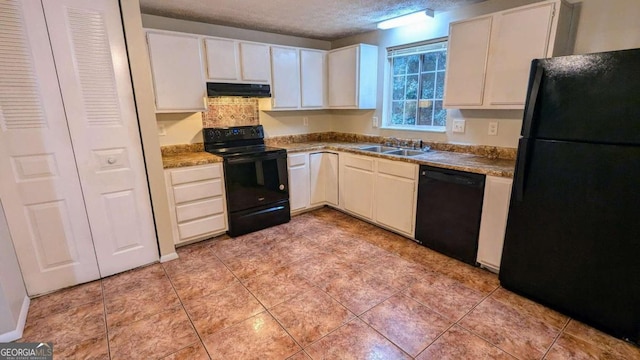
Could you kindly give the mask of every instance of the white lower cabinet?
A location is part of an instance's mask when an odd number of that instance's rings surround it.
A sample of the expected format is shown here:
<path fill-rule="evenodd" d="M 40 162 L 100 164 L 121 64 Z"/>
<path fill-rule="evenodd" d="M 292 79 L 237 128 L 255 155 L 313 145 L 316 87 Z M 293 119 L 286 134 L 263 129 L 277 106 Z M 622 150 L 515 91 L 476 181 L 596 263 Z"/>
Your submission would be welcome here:
<path fill-rule="evenodd" d="M 295 213 L 325 205 L 329 205 L 338 206 L 338 154 L 327 152 L 318 152 L 310 153 L 307 152 L 303 153 L 296 153 L 288 155 L 289 193 L 289 197 L 291 212 Z"/>
<path fill-rule="evenodd" d="M 512 179 L 510 178 L 487 176 L 486 178 L 481 222 L 480 226 L 478 250 L 477 261 L 485 267 L 497 272 L 499 270 L 506 227 L 508 214 L 512 184 Z"/>
<path fill-rule="evenodd" d="M 402 162 L 348 154 L 341 154 L 340 163 L 340 206 L 345 210 L 361 217 L 372 221 L 381 226 L 410 237 L 414 236 L 418 165 Z"/>
<path fill-rule="evenodd" d="M 418 173 L 418 167 L 414 164 L 379 159 L 377 162 L 377 171 L 375 183 L 375 197 L 376 221 L 381 224 L 413 237 L 414 235 L 416 200 L 416 184 Z"/>
<path fill-rule="evenodd" d="M 309 153 L 297 153 L 288 155 L 289 196 L 290 208 L 291 212 L 296 212 L 308 208 L 310 203 L 310 183 L 309 179 L 310 175 L 309 168 Z"/>
<path fill-rule="evenodd" d="M 226 205 L 224 195 L 224 183 L 221 164 L 206 165 L 166 170 L 165 175 L 172 219 L 174 243 L 179 245 L 205 239 L 223 233 L 227 230 Z"/>
<path fill-rule="evenodd" d="M 339 202 L 338 187 L 338 154 L 327 152 L 309 153 L 310 173 L 310 206 L 330 205 L 334 206 L 338 206 Z"/>
<path fill-rule="evenodd" d="M 367 157 L 345 154 L 340 160 L 341 167 L 340 180 L 340 192 L 341 206 L 348 211 L 370 220 L 373 220 L 374 193 L 375 173 L 375 159 Z"/>

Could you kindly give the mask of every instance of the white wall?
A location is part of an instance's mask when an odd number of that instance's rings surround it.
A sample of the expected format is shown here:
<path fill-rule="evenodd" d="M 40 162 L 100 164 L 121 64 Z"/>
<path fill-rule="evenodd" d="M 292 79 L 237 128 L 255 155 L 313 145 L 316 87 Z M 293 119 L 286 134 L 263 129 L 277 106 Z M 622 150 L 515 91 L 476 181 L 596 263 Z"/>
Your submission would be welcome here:
<path fill-rule="evenodd" d="M 521 125 L 522 111 L 506 110 L 448 110 L 447 133 L 436 133 L 382 129 L 372 127 L 371 116 L 377 116 L 382 120 L 384 66 L 380 66 L 379 71 L 378 107 L 375 111 L 334 114 L 333 131 L 350 132 L 407 138 L 420 138 L 424 140 L 512 147 L 517 147 Z M 570 0 L 574 3 L 577 20 L 576 37 L 574 53 L 579 54 L 602 51 L 640 47 L 640 0 Z M 435 22 L 430 25 L 423 24 L 382 31 L 375 31 L 332 42 L 332 48 L 340 47 L 362 42 L 380 46 L 379 63 L 386 66 L 386 48 L 399 45 L 443 37 L 448 35 L 449 22 L 537 2 L 539 0 L 490 0 L 485 2 L 444 13 L 436 13 Z M 454 134 L 451 130 L 452 119 L 466 119 L 466 129 L 464 134 Z M 489 121 L 497 121 L 499 125 L 498 137 L 487 135 Z"/>

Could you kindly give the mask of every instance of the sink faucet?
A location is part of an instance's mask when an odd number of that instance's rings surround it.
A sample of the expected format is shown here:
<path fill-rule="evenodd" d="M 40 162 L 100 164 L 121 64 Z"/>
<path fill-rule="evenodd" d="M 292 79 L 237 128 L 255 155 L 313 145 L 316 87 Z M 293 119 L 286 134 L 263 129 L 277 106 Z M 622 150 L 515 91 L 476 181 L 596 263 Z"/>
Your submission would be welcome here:
<path fill-rule="evenodd" d="M 385 143 L 386 146 L 397 146 L 397 145 L 399 141 L 398 139 L 394 137 L 389 137 Z"/>

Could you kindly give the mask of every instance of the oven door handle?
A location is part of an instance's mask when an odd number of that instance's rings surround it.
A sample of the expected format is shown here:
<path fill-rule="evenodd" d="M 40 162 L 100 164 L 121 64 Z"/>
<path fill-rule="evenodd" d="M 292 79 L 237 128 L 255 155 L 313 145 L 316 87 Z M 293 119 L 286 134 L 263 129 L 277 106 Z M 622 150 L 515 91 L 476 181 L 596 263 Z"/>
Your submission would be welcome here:
<path fill-rule="evenodd" d="M 238 164 L 242 163 L 253 162 L 257 160 L 269 160 L 282 158 L 286 158 L 286 153 L 279 152 L 275 152 L 277 153 L 257 154 L 247 155 L 236 157 L 229 158 L 225 158 L 226 163 L 231 165 L 234 164 Z"/>

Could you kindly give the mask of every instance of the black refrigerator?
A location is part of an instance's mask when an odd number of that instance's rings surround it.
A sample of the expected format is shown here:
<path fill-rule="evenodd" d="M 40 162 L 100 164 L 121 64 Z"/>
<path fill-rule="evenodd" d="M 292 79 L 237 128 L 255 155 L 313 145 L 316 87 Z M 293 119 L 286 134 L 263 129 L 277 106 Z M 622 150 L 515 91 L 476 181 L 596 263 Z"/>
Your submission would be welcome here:
<path fill-rule="evenodd" d="M 519 146 L 499 277 L 503 286 L 617 337 L 639 344 L 640 340 L 640 49 L 533 60 Z"/>

